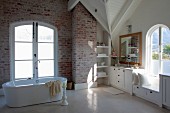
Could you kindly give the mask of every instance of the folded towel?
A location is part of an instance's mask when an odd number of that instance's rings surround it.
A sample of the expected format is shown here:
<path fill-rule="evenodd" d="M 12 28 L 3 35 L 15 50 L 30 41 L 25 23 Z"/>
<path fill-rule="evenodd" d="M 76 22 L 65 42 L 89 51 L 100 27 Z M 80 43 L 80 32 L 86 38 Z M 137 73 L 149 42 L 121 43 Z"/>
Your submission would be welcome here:
<path fill-rule="evenodd" d="M 133 73 L 132 76 L 133 74 L 133 79 L 132 84 L 135 85 L 139 85 L 140 81 L 140 79 L 138 73 Z"/>
<path fill-rule="evenodd" d="M 50 94 L 52 97 L 56 95 L 56 94 L 61 92 L 61 84 L 62 86 L 61 81 L 57 80 L 55 81 L 50 81 L 44 84 L 48 87 L 49 87 Z"/>

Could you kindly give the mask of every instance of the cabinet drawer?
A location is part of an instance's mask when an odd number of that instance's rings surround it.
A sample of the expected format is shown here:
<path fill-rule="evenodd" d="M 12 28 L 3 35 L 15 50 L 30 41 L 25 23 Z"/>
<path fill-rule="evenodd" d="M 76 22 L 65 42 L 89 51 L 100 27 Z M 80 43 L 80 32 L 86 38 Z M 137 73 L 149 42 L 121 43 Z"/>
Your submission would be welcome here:
<path fill-rule="evenodd" d="M 148 98 L 151 102 L 156 103 L 160 102 L 161 100 L 161 98 L 160 93 L 154 91 L 148 90 L 146 92 L 146 98 Z"/>
<path fill-rule="evenodd" d="M 124 69 L 119 69 L 118 67 L 117 72 L 117 74 L 122 75 L 124 74 Z"/>
<path fill-rule="evenodd" d="M 115 79 L 117 80 L 115 82 L 117 87 L 122 89 L 124 87 L 124 83 L 123 80 L 119 79 Z"/>
<path fill-rule="evenodd" d="M 124 80 L 124 75 L 118 74 L 117 74 L 116 78 L 120 80 Z"/>
<path fill-rule="evenodd" d="M 138 96 L 144 97 L 146 94 L 146 90 L 143 88 L 137 85 L 134 85 L 133 88 L 133 93 Z"/>
<path fill-rule="evenodd" d="M 115 76 L 114 78 L 113 76 L 109 78 L 109 81 L 111 85 L 114 85 L 115 83 Z"/>
<path fill-rule="evenodd" d="M 112 67 L 110 68 L 111 72 L 117 71 L 116 70 L 116 68 Z"/>

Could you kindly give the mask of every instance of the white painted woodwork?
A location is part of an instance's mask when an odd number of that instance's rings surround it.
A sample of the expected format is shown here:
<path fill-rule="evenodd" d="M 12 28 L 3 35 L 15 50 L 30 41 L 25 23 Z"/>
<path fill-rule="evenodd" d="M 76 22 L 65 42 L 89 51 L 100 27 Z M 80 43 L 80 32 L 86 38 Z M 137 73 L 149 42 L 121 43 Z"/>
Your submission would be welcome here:
<path fill-rule="evenodd" d="M 81 2 L 86 8 L 96 19 L 109 34 L 110 34 L 111 38 L 116 37 L 119 32 L 119 31 L 122 26 L 129 18 L 133 13 L 136 8 L 140 2 L 142 0 L 70 0 L 68 3 L 68 8 L 69 12 L 71 10 L 75 7 L 78 2 Z M 97 12 L 95 12 L 95 9 L 97 9 Z"/>
<path fill-rule="evenodd" d="M 132 74 L 133 70 L 131 70 L 125 69 L 124 71 L 125 75 L 124 80 L 125 78 L 124 82 L 125 80 L 125 85 L 124 86 L 126 91 L 131 93 L 132 96 L 132 77 L 133 79 Z"/>
<path fill-rule="evenodd" d="M 134 85 L 133 88 L 133 94 L 139 97 L 149 101 L 156 104 L 160 106 L 162 106 L 161 103 L 162 103 L 161 100 L 161 92 L 157 92 L 146 88 L 144 88 L 138 85 Z"/>
<path fill-rule="evenodd" d="M 68 3 L 68 11 L 72 10 L 77 4 L 80 0 L 69 0 Z"/>
<path fill-rule="evenodd" d="M 143 98 L 144 96 L 145 95 L 146 95 L 145 89 L 138 85 L 134 85 L 133 88 L 133 94 L 134 94 L 139 97 Z"/>
<path fill-rule="evenodd" d="M 112 86 L 129 93 L 132 94 L 130 95 L 135 94 L 137 96 L 147 100 L 156 104 L 160 106 L 161 106 L 161 93 L 156 91 L 151 90 L 146 88 L 144 88 L 139 85 L 134 85 L 132 84 L 133 76 L 132 78 L 132 73 L 136 72 L 140 72 L 142 70 L 138 69 L 135 69 L 115 67 L 111 66 L 110 68 L 109 66 L 109 81 Z"/>
<path fill-rule="evenodd" d="M 127 1 L 127 5 L 125 5 L 124 9 L 123 9 L 120 11 L 118 16 L 115 21 L 112 25 L 112 31 L 113 37 L 111 38 L 116 38 L 120 32 L 120 31 L 125 23 L 132 15 L 139 4 L 140 4 L 141 0 L 132 0 L 132 1 L 129 5 L 130 0 L 128 3 Z"/>
<path fill-rule="evenodd" d="M 96 19 L 107 32 L 109 33 L 108 24 L 107 26 L 107 21 L 105 21 L 105 20 L 102 15 L 101 16 L 98 12 L 100 11 L 95 12 L 95 7 L 91 5 L 95 5 L 94 4 L 90 4 L 90 3 L 86 1 L 88 0 L 82 0 L 80 1 L 85 7 Z"/>
<path fill-rule="evenodd" d="M 170 76 L 163 76 L 163 104 L 167 106 L 168 107 L 170 107 Z"/>
<path fill-rule="evenodd" d="M 113 66 L 109 67 L 109 74 L 108 72 L 109 76 L 109 81 L 111 86 L 118 88 L 122 90 L 131 94 L 132 94 L 132 71 L 121 67 L 116 67 Z"/>
<path fill-rule="evenodd" d="M 109 18 L 108 23 L 110 26 L 111 28 L 111 26 L 120 12 L 121 10 L 121 8 L 122 10 L 125 4 L 128 0 L 109 0 L 106 4 L 107 4 L 107 7 L 106 8 L 108 12 L 107 11 L 108 18 L 108 20 Z M 129 0 L 130 1 L 132 0 Z"/>
<path fill-rule="evenodd" d="M 97 42 L 102 43 L 104 43 L 104 45 L 98 45 L 96 49 L 96 53 L 98 54 L 97 59 L 97 83 L 100 84 L 104 84 L 108 85 L 108 67 L 109 67 L 111 62 L 110 59 L 109 55 L 112 53 L 110 53 L 111 49 L 111 45 L 109 35 L 102 27 L 98 22 L 97 24 Z M 98 55 L 100 54 L 106 54 L 104 55 Z M 104 62 L 103 66 L 102 63 L 102 62 Z M 107 74 L 104 74 L 105 73 Z"/>

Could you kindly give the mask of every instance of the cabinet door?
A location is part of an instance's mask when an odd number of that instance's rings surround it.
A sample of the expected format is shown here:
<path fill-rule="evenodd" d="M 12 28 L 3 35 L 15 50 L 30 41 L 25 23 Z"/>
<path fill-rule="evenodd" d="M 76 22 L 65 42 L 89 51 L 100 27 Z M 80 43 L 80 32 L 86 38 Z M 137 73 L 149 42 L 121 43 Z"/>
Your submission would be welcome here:
<path fill-rule="evenodd" d="M 140 86 L 136 85 L 134 85 L 133 88 L 133 92 L 136 96 L 143 97 L 146 95 L 146 90 Z"/>
<path fill-rule="evenodd" d="M 111 85 L 115 85 L 116 78 L 116 74 L 117 72 L 116 68 L 112 67 L 110 67 L 110 75 L 109 80 Z"/>
<path fill-rule="evenodd" d="M 170 77 L 163 77 L 163 104 L 169 106 L 170 108 Z"/>
<path fill-rule="evenodd" d="M 125 69 L 125 90 L 130 93 L 132 94 L 132 70 L 129 70 Z"/>

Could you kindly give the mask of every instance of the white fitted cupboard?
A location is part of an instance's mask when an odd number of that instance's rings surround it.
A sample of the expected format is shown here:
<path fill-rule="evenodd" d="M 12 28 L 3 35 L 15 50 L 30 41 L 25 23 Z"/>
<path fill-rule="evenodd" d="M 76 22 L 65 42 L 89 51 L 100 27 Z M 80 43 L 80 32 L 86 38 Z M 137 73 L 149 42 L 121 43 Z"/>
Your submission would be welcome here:
<path fill-rule="evenodd" d="M 125 75 L 124 80 L 125 78 L 124 83 L 124 85 L 125 91 L 130 93 L 132 95 L 133 90 L 132 92 L 132 90 L 133 86 L 132 88 L 133 75 L 132 77 L 133 70 L 125 69 L 124 71 Z"/>
<path fill-rule="evenodd" d="M 145 88 L 139 85 L 134 85 L 133 88 L 133 94 L 139 97 L 149 101 L 158 105 L 161 106 L 161 93 L 147 88 Z"/>
<path fill-rule="evenodd" d="M 116 67 L 113 66 L 109 67 L 109 72 L 108 70 L 109 74 L 109 81 L 110 85 L 117 88 L 127 92 L 131 94 L 132 94 L 132 70 L 130 69 L 131 70 L 121 67 Z"/>
<path fill-rule="evenodd" d="M 141 72 L 145 70 L 141 69 L 135 69 L 120 67 L 110 66 L 108 69 L 109 80 L 109 84 L 114 87 L 129 93 L 132 95 L 132 94 L 149 101 L 154 103 L 160 106 L 160 107 L 164 106 L 168 108 L 170 108 L 170 74 L 160 74 L 160 76 L 161 77 L 157 78 L 159 83 L 157 87 L 159 88 L 152 87 L 152 85 L 142 85 L 144 84 L 133 85 L 133 73 Z M 149 78 L 152 79 L 151 81 L 153 81 L 154 78 Z"/>
<path fill-rule="evenodd" d="M 165 105 L 165 106 L 170 108 L 170 74 L 161 74 L 160 77 L 162 81 L 162 104 Z"/>

